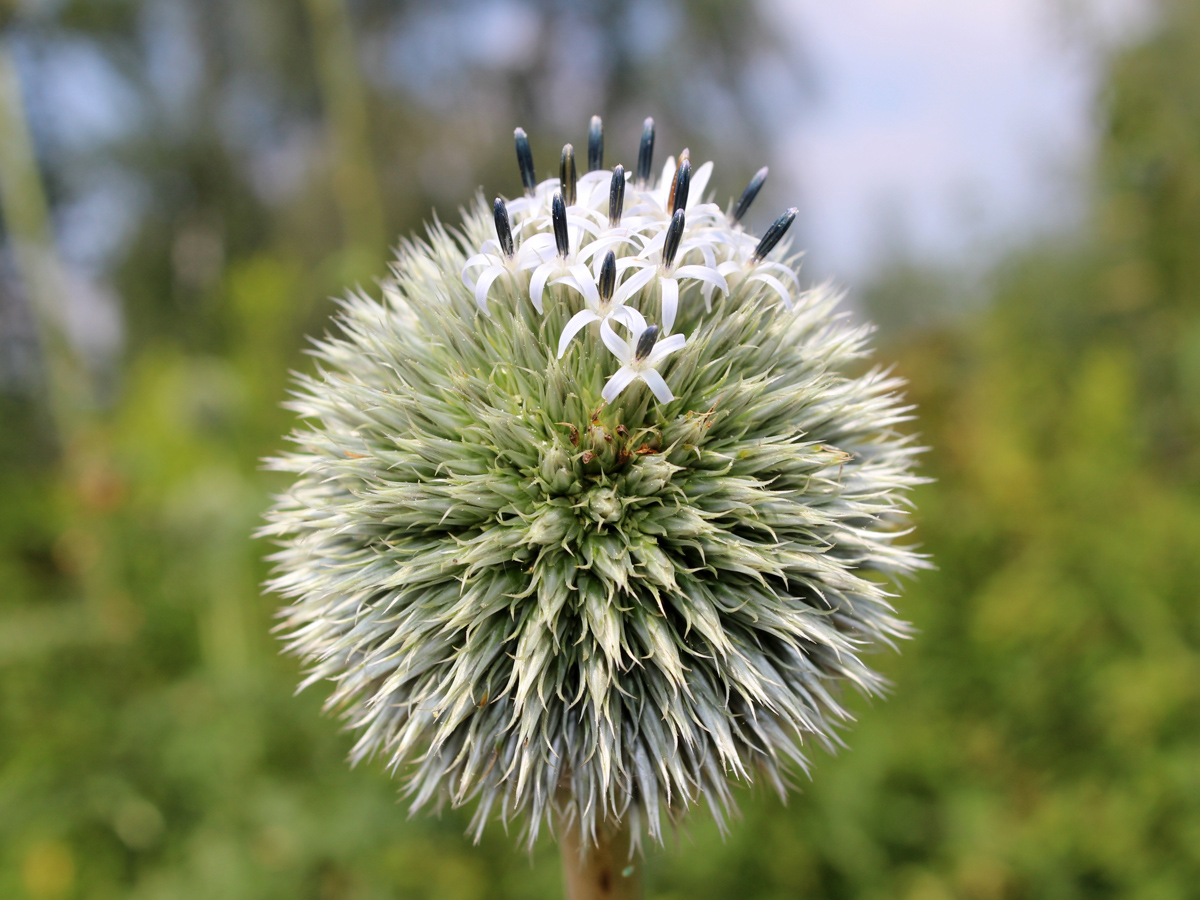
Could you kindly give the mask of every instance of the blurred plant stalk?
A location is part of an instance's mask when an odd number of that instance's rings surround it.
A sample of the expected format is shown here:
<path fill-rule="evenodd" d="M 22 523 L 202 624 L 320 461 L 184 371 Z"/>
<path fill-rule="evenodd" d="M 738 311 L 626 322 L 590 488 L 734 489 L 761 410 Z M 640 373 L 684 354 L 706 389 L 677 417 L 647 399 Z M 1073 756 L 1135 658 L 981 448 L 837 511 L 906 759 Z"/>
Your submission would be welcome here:
<path fill-rule="evenodd" d="M 0 210 L 14 260 L 34 317 L 47 379 L 45 390 L 59 441 L 65 446 L 94 411 L 95 399 L 87 371 L 72 348 L 62 326 L 66 276 L 55 246 L 46 198 L 24 111 L 18 74 L 5 37 L 0 37 Z"/>
<path fill-rule="evenodd" d="M 333 192 L 342 222 L 343 239 L 351 256 L 374 260 L 386 249 L 385 221 L 380 188 L 372 153 L 368 125 L 367 94 L 361 73 L 350 21 L 343 0 L 305 0 L 308 15 L 327 127 L 327 137 Z"/>
<path fill-rule="evenodd" d="M 107 533 L 104 524 L 107 491 L 92 488 L 107 482 L 112 472 L 109 449 L 97 427 L 95 391 L 88 370 L 72 346 L 63 324 L 67 285 L 66 274 L 55 243 L 46 196 L 25 113 L 18 73 L 5 35 L 0 32 L 0 212 L 14 261 L 36 324 L 40 358 L 45 372 L 44 392 L 60 453 L 59 466 L 66 489 L 64 520 L 70 523 L 63 542 L 72 546 L 91 548 L 86 552 L 68 553 L 75 561 L 69 568 L 82 597 L 66 606 L 36 607 L 8 613 L 0 621 L 0 663 L 48 652 L 63 646 L 98 643 L 129 638 L 128 629 L 118 625 L 123 616 L 112 611 L 129 603 L 115 587 L 104 548 Z"/>

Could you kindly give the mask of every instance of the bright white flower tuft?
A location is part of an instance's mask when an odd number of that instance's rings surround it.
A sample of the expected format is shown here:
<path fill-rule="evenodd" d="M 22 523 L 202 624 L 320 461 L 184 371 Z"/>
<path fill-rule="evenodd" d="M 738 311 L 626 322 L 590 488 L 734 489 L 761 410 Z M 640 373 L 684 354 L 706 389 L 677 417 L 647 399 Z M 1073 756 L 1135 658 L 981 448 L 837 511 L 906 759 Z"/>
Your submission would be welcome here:
<path fill-rule="evenodd" d="M 893 376 L 861 369 L 869 329 L 835 313 L 838 298 L 825 288 L 801 291 L 785 241 L 791 210 L 757 240 L 739 224 L 767 174 L 761 170 L 728 215 L 703 196 L 713 166 L 692 167 L 687 151 L 652 179 L 654 130 L 648 119 L 634 171 L 604 169 L 598 119 L 589 138 L 588 171 L 577 177 L 573 148 L 565 147 L 557 178 L 537 182 L 525 132 L 516 134 L 524 197 L 470 210 L 459 233 L 432 226 L 427 241 L 405 241 L 380 302 L 355 293 L 342 303 L 339 335 L 318 341 L 319 374 L 302 377 L 292 407 L 304 418 L 292 452 L 270 462 L 296 479 L 273 507 L 263 532 L 279 542 L 271 588 L 287 599 L 281 622 L 289 651 L 300 656 L 358 735 L 353 759 L 382 755 L 393 770 L 405 770 L 413 807 L 475 803 L 477 835 L 491 816 L 523 818 L 531 841 L 547 818 L 566 822 L 591 841 L 604 821 L 621 820 L 654 838 L 703 798 L 721 822 L 732 805 L 730 781 L 760 777 L 783 794 L 808 740 L 832 747 L 848 715 L 838 696 L 844 684 L 872 694 L 883 686 L 862 655 L 908 632 L 889 606 L 888 584 L 924 563 L 901 540 L 917 447 L 896 428 L 910 417 Z"/>

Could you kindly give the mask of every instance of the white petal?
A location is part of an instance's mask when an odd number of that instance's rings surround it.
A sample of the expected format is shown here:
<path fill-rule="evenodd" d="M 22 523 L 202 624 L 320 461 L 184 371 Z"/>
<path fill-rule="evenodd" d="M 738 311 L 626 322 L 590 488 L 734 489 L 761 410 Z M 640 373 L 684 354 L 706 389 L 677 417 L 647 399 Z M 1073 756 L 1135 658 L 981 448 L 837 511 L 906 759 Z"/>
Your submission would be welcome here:
<path fill-rule="evenodd" d="M 539 234 L 522 242 L 517 251 L 518 269 L 525 270 L 530 269 L 553 260 L 557 252 L 552 236 Z M 540 238 L 548 238 L 544 241 L 538 240 Z"/>
<path fill-rule="evenodd" d="M 648 356 L 646 362 L 651 367 L 656 366 L 670 354 L 684 348 L 687 339 L 681 334 L 674 334 L 658 341 Z"/>
<path fill-rule="evenodd" d="M 675 278 L 665 277 L 660 280 L 661 293 L 661 313 L 664 333 L 669 334 L 676 318 L 678 306 L 678 283 Z"/>
<path fill-rule="evenodd" d="M 628 365 L 631 361 L 633 355 L 631 345 L 618 336 L 605 319 L 602 323 L 600 328 L 602 340 L 606 346 L 623 365 Z"/>
<path fill-rule="evenodd" d="M 602 236 L 578 249 L 577 259 L 584 263 L 590 259 L 596 260 L 596 266 L 603 258 L 603 253 L 610 249 L 614 250 L 629 241 L 628 237 L 618 233 L 612 232 Z"/>
<path fill-rule="evenodd" d="M 614 294 L 612 302 L 616 305 L 622 305 L 635 295 L 650 281 L 655 277 L 656 267 L 646 266 L 623 282 Z"/>
<path fill-rule="evenodd" d="M 688 265 L 680 267 L 675 270 L 676 276 L 697 279 L 710 284 L 728 294 L 728 286 L 725 278 L 715 269 L 707 266 Z"/>
<path fill-rule="evenodd" d="M 710 202 L 704 202 L 692 207 L 689 202 L 688 217 L 690 221 L 708 220 L 710 224 L 718 226 L 722 230 L 722 234 L 714 236 L 714 239 L 727 241 L 726 232 L 726 214 L 717 204 Z"/>
<path fill-rule="evenodd" d="M 714 164 L 710 161 L 700 166 L 693 174 L 690 181 L 687 207 L 689 211 L 703 202 L 703 195 L 711 176 Z"/>
<path fill-rule="evenodd" d="M 647 225 L 652 221 L 661 221 L 663 213 L 660 204 L 654 201 L 651 193 L 637 192 L 643 197 L 650 197 L 650 200 L 626 207 L 622 220 L 624 224 L 628 218 L 634 218 L 639 226 Z"/>
<path fill-rule="evenodd" d="M 766 261 L 768 262 L 760 262 L 755 268 L 755 273 L 770 272 L 777 272 L 781 278 L 791 282 L 799 292 L 800 287 L 799 280 L 794 269 L 787 265 L 780 263 Z"/>
<path fill-rule="evenodd" d="M 600 321 L 600 316 L 590 309 L 585 309 L 575 314 L 565 326 L 561 336 L 558 351 L 558 358 L 562 358 L 572 338 L 582 329 L 592 322 Z"/>
<path fill-rule="evenodd" d="M 792 305 L 792 298 L 790 293 L 784 284 L 778 279 L 771 275 L 763 273 L 757 273 L 748 280 L 752 282 L 761 282 L 766 284 L 773 288 L 780 296 L 786 307 L 790 309 Z"/>
<path fill-rule="evenodd" d="M 639 254 L 640 258 L 648 258 L 656 251 L 661 251 L 665 242 L 665 228 L 644 242 L 643 248 Z"/>
<path fill-rule="evenodd" d="M 586 231 L 594 236 L 598 236 L 601 232 L 601 228 L 593 221 L 582 216 L 568 215 L 567 220 L 568 226 Z M 578 245 L 578 241 L 576 241 L 576 246 Z"/>
<path fill-rule="evenodd" d="M 636 268 L 640 269 L 656 265 L 643 258 L 626 256 L 617 259 L 617 272 L 620 273 L 632 268 Z"/>
<path fill-rule="evenodd" d="M 616 398 L 638 375 L 626 364 L 612 376 L 606 384 L 602 392 L 602 397 L 607 404 L 613 402 Z"/>
<path fill-rule="evenodd" d="M 660 181 L 660 190 L 665 188 L 664 198 L 669 194 L 670 186 L 675 176 L 678 166 L 676 159 L 673 155 L 666 158 Z"/>
<path fill-rule="evenodd" d="M 544 263 L 535 270 L 530 283 L 530 298 L 538 314 L 543 312 L 542 296 L 547 280 L 559 268 L 551 263 Z"/>
<path fill-rule="evenodd" d="M 576 290 L 582 294 L 588 306 L 598 310 L 600 303 L 600 298 L 597 287 L 586 266 L 580 265 L 570 267 L 569 274 L 555 279 L 550 283 L 559 284 L 564 284 Z"/>
<path fill-rule="evenodd" d="M 529 236 L 522 243 L 517 252 L 524 250 L 540 253 L 548 249 L 555 249 L 555 240 L 553 234 L 549 232 L 541 232 Z"/>
<path fill-rule="evenodd" d="M 502 265 L 502 261 L 493 255 L 484 253 L 480 253 L 472 256 L 465 263 L 461 275 L 462 280 L 464 284 L 468 289 L 473 291 L 475 288 L 475 281 L 468 276 L 468 271 L 473 268 L 480 267 L 486 267 L 492 265 Z"/>
<path fill-rule="evenodd" d="M 478 306 L 485 315 L 490 315 L 488 304 L 487 296 L 491 286 L 494 282 L 504 271 L 501 267 L 493 266 L 484 271 L 474 289 L 475 298 Z"/>
<path fill-rule="evenodd" d="M 703 256 L 705 265 L 716 268 L 716 261 L 711 240 L 703 238 L 697 239 L 692 239 L 682 242 L 677 258 L 680 260 L 684 259 L 687 253 L 693 250 L 699 250 Z"/>
<path fill-rule="evenodd" d="M 639 334 L 644 331 L 647 326 L 647 322 L 640 312 L 631 307 L 623 306 L 615 306 L 610 312 L 606 318 L 616 321 L 625 326 L 630 332 Z"/>
<path fill-rule="evenodd" d="M 510 217 L 518 214 L 537 209 L 540 205 L 540 201 L 537 197 L 532 198 L 525 196 L 513 200 L 507 201 L 506 207 Z"/>
<path fill-rule="evenodd" d="M 475 267 L 499 264 L 502 262 L 496 255 L 488 253 L 480 253 L 474 255 L 467 259 L 464 265 L 464 270 Z"/>
<path fill-rule="evenodd" d="M 661 403 L 666 403 L 675 399 L 673 394 L 665 381 L 659 373 L 652 368 L 643 368 L 638 374 L 649 387 L 654 394 L 657 400 Z"/>
<path fill-rule="evenodd" d="M 612 175 L 611 169 L 598 169 L 580 175 L 577 180 L 577 189 L 582 196 L 582 188 L 597 189 L 602 186 L 606 187 L 610 184 Z M 581 201 L 581 205 L 585 205 Z"/>

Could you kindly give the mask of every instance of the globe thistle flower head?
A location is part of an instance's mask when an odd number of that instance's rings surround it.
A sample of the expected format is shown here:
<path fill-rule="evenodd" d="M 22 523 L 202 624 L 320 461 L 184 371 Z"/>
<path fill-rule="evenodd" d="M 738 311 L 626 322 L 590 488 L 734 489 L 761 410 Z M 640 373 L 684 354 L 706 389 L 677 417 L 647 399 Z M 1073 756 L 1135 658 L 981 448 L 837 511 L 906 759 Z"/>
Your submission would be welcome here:
<path fill-rule="evenodd" d="M 280 618 L 287 649 L 308 665 L 305 685 L 321 683 L 357 737 L 352 759 L 380 756 L 404 781 L 414 809 L 473 804 L 476 836 L 493 816 L 520 820 L 531 843 L 544 823 L 578 829 L 584 845 L 617 820 L 653 838 L 703 800 L 722 824 L 733 807 L 731 783 L 762 780 L 784 794 L 810 743 L 833 747 L 848 714 L 839 697 L 845 684 L 871 694 L 883 686 L 863 656 L 907 632 L 889 604 L 889 585 L 923 561 L 901 542 L 916 446 L 896 429 L 909 417 L 895 378 L 877 369 L 862 371 L 869 326 L 852 324 L 827 286 L 801 291 L 787 240 L 793 209 L 757 239 L 740 224 L 767 174 L 762 169 L 727 213 L 705 197 L 712 163 L 694 168 L 686 151 L 651 178 L 655 128 L 646 120 L 634 173 L 604 167 L 601 122 L 589 127 L 587 172 L 579 176 L 568 144 L 557 177 L 537 182 L 527 136 L 515 132 L 522 197 L 476 203 L 455 231 L 434 223 L 425 239 L 404 240 L 379 300 L 355 292 L 342 301 L 337 334 L 315 341 L 318 372 L 300 378 L 291 406 L 302 418 L 290 451 L 269 463 L 295 480 L 275 501 L 262 532 L 279 542 L 270 588 L 287 599 Z"/>

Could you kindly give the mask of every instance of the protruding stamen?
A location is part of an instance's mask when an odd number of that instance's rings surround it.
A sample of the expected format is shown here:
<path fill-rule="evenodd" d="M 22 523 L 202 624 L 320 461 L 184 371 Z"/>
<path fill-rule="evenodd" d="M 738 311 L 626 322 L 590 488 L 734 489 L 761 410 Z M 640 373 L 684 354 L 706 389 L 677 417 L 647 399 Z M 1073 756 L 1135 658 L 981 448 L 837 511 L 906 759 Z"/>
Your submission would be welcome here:
<path fill-rule="evenodd" d="M 572 145 L 568 143 L 563 148 L 560 166 L 560 190 L 567 206 L 576 205 L 576 171 L 574 150 Z"/>
<path fill-rule="evenodd" d="M 567 258 L 569 254 L 569 239 L 566 218 L 566 208 L 561 194 L 555 194 L 552 203 L 552 221 L 557 251 L 560 257 Z"/>
<path fill-rule="evenodd" d="M 732 223 L 738 223 L 745 214 L 759 192 L 769 172 L 768 167 L 764 166 L 754 175 L 735 206 L 730 218 Z"/>
<path fill-rule="evenodd" d="M 751 258 L 751 262 L 758 262 L 765 258 L 783 237 L 796 217 L 798 210 L 794 208 L 790 208 L 779 217 L 765 232 Z"/>
<path fill-rule="evenodd" d="M 625 188 L 624 168 L 619 164 L 614 167 L 610 188 L 609 221 L 610 227 L 615 227 L 619 224 L 623 214 L 623 208 Z"/>
<path fill-rule="evenodd" d="M 611 300 L 615 289 L 616 277 L 616 260 L 614 252 L 609 250 L 603 259 L 597 285 L 601 301 L 606 304 Z"/>
<path fill-rule="evenodd" d="M 650 354 L 657 340 L 658 333 L 659 329 L 657 325 L 649 325 L 642 333 L 639 337 L 635 351 L 635 358 L 638 360 L 645 360 Z"/>
<path fill-rule="evenodd" d="M 681 242 L 685 221 L 685 211 L 681 209 L 674 212 L 666 233 L 663 248 L 663 265 L 667 268 L 672 268 Z"/>
<path fill-rule="evenodd" d="M 536 180 L 531 149 L 527 135 L 523 128 L 517 127 L 514 132 L 518 164 L 524 188 L 527 194 L 532 196 L 536 189 Z"/>
<path fill-rule="evenodd" d="M 514 255 L 514 246 L 509 217 L 505 203 L 501 198 L 496 198 L 493 207 L 495 226 L 500 247 L 504 255 L 511 259 Z"/>
<path fill-rule="evenodd" d="M 603 142 L 602 121 L 600 116 L 596 115 L 591 118 L 588 139 L 588 172 L 595 171 L 602 168 L 603 154 Z"/>
<path fill-rule="evenodd" d="M 689 152 L 686 148 L 681 154 L 675 178 L 672 185 L 669 200 L 671 213 L 686 208 L 690 184 L 691 166 Z"/>
<path fill-rule="evenodd" d="M 644 123 L 642 135 L 639 149 L 637 175 L 637 182 L 639 187 L 643 187 L 649 182 L 653 158 L 655 127 L 653 118 L 647 118 Z"/>

